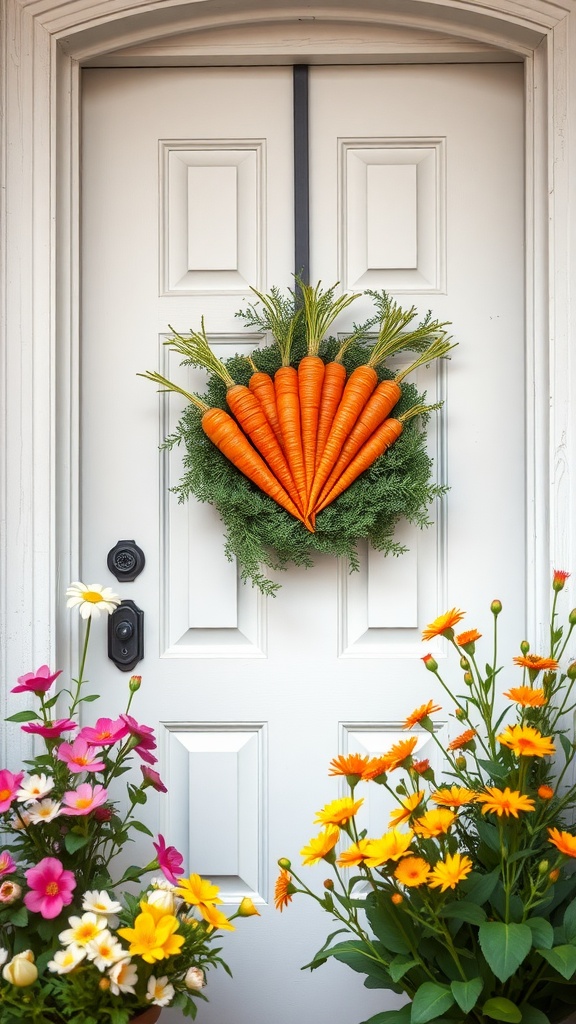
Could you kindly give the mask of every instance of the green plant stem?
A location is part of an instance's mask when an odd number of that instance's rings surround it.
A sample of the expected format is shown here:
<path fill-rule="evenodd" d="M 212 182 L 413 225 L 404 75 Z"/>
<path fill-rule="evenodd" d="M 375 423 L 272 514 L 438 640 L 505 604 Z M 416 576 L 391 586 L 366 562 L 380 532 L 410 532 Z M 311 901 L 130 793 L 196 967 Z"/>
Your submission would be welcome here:
<path fill-rule="evenodd" d="M 82 686 L 84 682 L 84 673 L 87 654 L 91 627 L 91 616 L 89 616 L 86 623 L 86 628 L 82 652 L 79 669 L 78 679 L 76 681 L 76 691 L 71 705 L 69 711 L 69 717 L 72 718 L 81 699 L 80 695 Z"/>

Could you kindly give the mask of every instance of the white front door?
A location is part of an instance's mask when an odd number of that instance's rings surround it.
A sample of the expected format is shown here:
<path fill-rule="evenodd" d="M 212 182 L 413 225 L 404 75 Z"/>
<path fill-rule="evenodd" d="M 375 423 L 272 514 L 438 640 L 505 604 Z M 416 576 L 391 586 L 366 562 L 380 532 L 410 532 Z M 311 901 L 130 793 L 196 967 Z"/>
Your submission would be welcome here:
<path fill-rule="evenodd" d="M 275 600 L 239 583 L 235 566 L 225 560 L 219 517 L 206 505 L 179 505 L 169 490 L 179 479 L 178 453 L 168 456 L 157 448 L 182 409 L 175 396 L 158 398 L 152 385 L 135 375 L 149 368 L 182 375 L 162 344 L 171 326 L 182 332 L 198 327 L 202 315 L 218 356 L 249 351 L 258 343 L 233 315 L 249 295 L 249 286 L 289 288 L 293 280 L 292 71 L 288 68 L 90 70 L 84 74 L 82 332 L 82 579 L 113 585 L 145 611 L 145 656 L 136 669 L 144 678 L 133 713 L 158 730 L 161 773 L 170 795 L 149 801 L 144 820 L 183 852 L 187 867 L 216 880 L 228 905 L 250 893 L 262 912 L 223 943 L 235 979 L 213 975 L 198 1017 L 204 1024 L 352 1024 L 395 1004 L 393 996 L 364 989 L 361 976 L 334 962 L 313 973 L 299 972 L 333 927 L 329 917 L 298 897 L 280 916 L 271 901 L 279 856 L 299 862 L 298 850 L 315 834 L 314 813 L 340 792 L 327 774 L 330 759 L 340 752 L 382 752 L 397 740 L 405 715 L 435 694 L 421 662 L 420 628 L 454 604 L 468 611 L 468 627 L 485 625 L 491 598 L 503 600 L 512 636 L 521 634 L 525 617 L 525 492 L 523 276 L 523 110 L 521 65 L 485 65 L 320 67 L 310 69 L 311 280 L 355 290 L 386 288 L 403 303 L 451 321 L 459 347 L 446 367 L 423 370 L 417 384 L 446 403 L 429 435 L 437 475 L 451 490 L 431 512 L 434 525 L 424 532 L 404 530 L 410 553 L 388 560 L 361 547 L 361 571 L 352 575 L 335 558 L 318 557 L 314 569 L 291 569 L 277 577 L 283 586 Z M 103 632 L 93 643 L 89 675 L 103 696 L 101 714 L 123 711 L 127 678 L 107 658 Z M 133 583 L 117 584 L 106 568 L 107 553 L 119 539 L 133 538 L 145 552 L 146 568 Z M 385 831 L 388 814 L 367 789 L 364 822 L 374 836 Z M 326 873 L 321 864 L 308 875 L 320 885 Z M 345 332 L 353 316 L 335 326 Z M 143 839 L 141 861 L 151 855 Z"/>

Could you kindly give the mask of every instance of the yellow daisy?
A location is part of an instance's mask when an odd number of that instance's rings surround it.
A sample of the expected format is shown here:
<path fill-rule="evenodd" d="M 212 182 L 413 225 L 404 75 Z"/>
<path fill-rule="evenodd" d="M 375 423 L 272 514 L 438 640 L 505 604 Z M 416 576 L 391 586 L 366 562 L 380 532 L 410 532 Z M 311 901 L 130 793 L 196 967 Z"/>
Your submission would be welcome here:
<path fill-rule="evenodd" d="M 363 799 L 355 800 L 351 797 L 344 797 L 330 802 L 323 809 L 318 812 L 314 822 L 316 824 L 345 826 L 351 817 L 355 815 L 363 802 Z"/>
<path fill-rule="evenodd" d="M 210 904 L 219 904 L 223 902 L 218 896 L 219 888 L 206 879 L 202 879 L 198 874 L 191 874 L 188 879 L 180 879 L 174 894 L 180 897 L 189 904 L 201 907 Z"/>
<path fill-rule="evenodd" d="M 428 811 L 420 818 L 413 821 L 413 828 L 416 833 L 424 838 L 433 838 L 439 835 L 447 833 L 452 825 L 457 820 L 457 815 L 447 808 L 440 808 Z"/>
<path fill-rule="evenodd" d="M 410 845 L 413 839 L 413 832 L 402 833 L 395 828 L 378 839 L 368 840 L 365 848 L 364 859 L 367 867 L 377 867 L 391 860 L 397 861 L 408 855 Z"/>
<path fill-rule="evenodd" d="M 444 861 L 439 861 L 431 871 L 428 880 L 428 884 L 432 887 L 440 887 L 442 893 L 449 888 L 454 889 L 458 883 L 466 877 L 472 869 L 473 865 L 469 857 L 456 853 L 453 855 L 447 854 Z"/>
<path fill-rule="evenodd" d="M 544 756 L 552 754 L 556 751 L 551 737 L 545 737 L 535 728 L 525 725 L 513 725 L 507 727 L 504 732 L 497 737 L 498 741 L 503 745 L 509 747 L 518 756 Z"/>
<path fill-rule="evenodd" d="M 281 912 L 292 900 L 292 896 L 296 890 L 292 883 L 292 877 L 287 870 L 281 869 L 280 874 L 275 884 L 274 898 L 275 908 Z"/>
<path fill-rule="evenodd" d="M 317 836 L 312 838 L 307 846 L 300 851 L 304 865 L 314 865 L 324 858 L 331 852 L 338 841 L 340 832 L 336 826 L 331 825 Z"/>
<path fill-rule="evenodd" d="M 408 821 L 411 815 L 423 801 L 425 795 L 424 791 L 419 791 L 400 801 L 400 807 L 391 812 L 389 821 L 390 827 L 395 827 L 403 822 Z"/>
<path fill-rule="evenodd" d="M 458 807 L 473 802 L 476 798 L 476 792 L 456 785 L 449 787 L 444 787 L 431 794 L 431 798 L 436 804 L 449 807 Z"/>
<path fill-rule="evenodd" d="M 477 801 L 483 804 L 482 813 L 496 813 L 499 817 L 503 815 L 517 817 L 520 811 L 528 812 L 534 810 L 535 806 L 534 800 L 517 791 L 512 791 L 508 786 L 503 790 L 496 787 L 486 787 L 486 792 L 477 795 Z"/>
<path fill-rule="evenodd" d="M 371 841 L 368 839 L 359 839 L 357 843 L 353 843 L 349 848 L 340 854 L 336 862 L 338 866 L 343 868 L 354 867 L 362 864 L 365 860 L 368 845 Z"/>
<path fill-rule="evenodd" d="M 411 856 L 402 860 L 398 865 L 394 872 L 394 877 L 402 884 L 408 887 L 416 887 L 425 883 L 429 876 L 430 866 L 423 858 Z"/>
<path fill-rule="evenodd" d="M 455 608 L 438 617 L 422 631 L 422 640 L 429 640 L 442 635 L 446 635 L 450 637 L 453 633 L 453 627 L 463 618 L 465 613 Z"/>

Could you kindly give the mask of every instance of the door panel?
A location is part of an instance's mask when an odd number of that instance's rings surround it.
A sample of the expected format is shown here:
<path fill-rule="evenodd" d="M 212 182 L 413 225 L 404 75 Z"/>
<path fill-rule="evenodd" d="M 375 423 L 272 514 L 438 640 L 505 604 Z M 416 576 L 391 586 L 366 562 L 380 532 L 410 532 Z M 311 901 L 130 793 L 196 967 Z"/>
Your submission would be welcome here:
<path fill-rule="evenodd" d="M 352 289 L 387 288 L 403 303 L 452 321 L 459 346 L 449 364 L 420 371 L 417 383 L 432 401 L 445 397 L 446 405 L 428 431 L 436 475 L 451 491 L 430 513 L 435 525 L 422 532 L 402 527 L 410 552 L 392 560 L 361 546 L 359 573 L 330 557 L 317 557 L 314 569 L 291 569 L 278 576 L 283 588 L 273 600 L 240 583 L 235 565 L 224 557 L 222 527 L 213 508 L 192 501 L 180 506 L 169 489 L 179 481 L 182 454 L 157 449 L 182 410 L 176 396 L 160 397 L 136 373 L 157 368 L 193 390 L 202 389 L 201 373 L 181 370 L 163 345 L 171 326 L 182 333 L 204 321 L 216 353 L 223 357 L 267 342 L 242 330 L 234 314 L 250 296 L 249 288 L 292 284 L 292 76 L 289 68 L 190 69 L 89 71 L 84 74 L 82 361 L 82 577 L 116 586 L 106 570 L 106 554 L 119 538 L 133 537 L 146 552 L 146 571 L 119 590 L 146 611 L 146 645 L 135 715 L 158 729 L 161 774 L 170 796 L 150 799 L 143 821 L 181 849 L 188 867 L 214 878 L 230 906 L 251 893 L 262 914 L 223 941 L 235 978 L 213 977 L 198 1019 L 209 1024 L 295 1024 L 297 1020 L 350 1024 L 397 1004 L 392 996 L 363 989 L 361 977 L 334 963 L 312 974 L 299 972 L 330 930 L 330 919 L 298 899 L 280 916 L 271 904 L 278 856 L 293 858 L 314 833 L 313 816 L 339 789 L 327 776 L 329 760 L 339 752 L 381 753 L 400 737 L 403 718 L 433 694 L 421 662 L 420 628 L 448 606 L 459 604 L 481 630 L 483 612 L 496 594 L 510 609 L 511 628 L 523 629 L 525 524 L 523 283 L 522 78 L 518 65 L 314 68 L 310 70 L 311 278 Z M 91 677 L 98 680 L 107 715 L 123 710 L 126 678 L 107 660 L 104 640 L 93 643 Z M 387 824 L 386 797 L 367 788 L 361 824 L 380 835 Z M 432 756 L 425 733 L 418 734 L 422 756 Z M 334 330 L 344 334 L 352 319 L 341 318 Z M 320 883 L 326 873 L 321 866 L 308 875 Z M 431 648 L 439 659 L 447 653 L 440 642 Z M 352 314 L 361 320 L 363 299 Z"/>

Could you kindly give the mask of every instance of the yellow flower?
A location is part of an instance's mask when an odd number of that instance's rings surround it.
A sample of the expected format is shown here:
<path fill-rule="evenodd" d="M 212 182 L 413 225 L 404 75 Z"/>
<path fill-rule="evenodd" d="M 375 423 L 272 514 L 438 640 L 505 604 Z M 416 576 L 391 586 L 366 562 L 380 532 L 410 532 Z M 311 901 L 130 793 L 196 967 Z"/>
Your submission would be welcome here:
<path fill-rule="evenodd" d="M 205 905 L 222 903 L 222 900 L 217 896 L 219 888 L 206 879 L 202 879 L 198 874 L 191 874 L 188 879 L 180 879 L 174 894 L 180 897 L 189 904 L 201 907 Z"/>
<path fill-rule="evenodd" d="M 449 787 L 444 787 L 431 794 L 431 798 L 436 804 L 451 807 L 458 807 L 473 802 L 476 798 L 476 792 L 456 785 Z"/>
<path fill-rule="evenodd" d="M 413 822 L 413 828 L 416 833 L 424 838 L 432 838 L 442 834 L 447 833 L 452 825 L 456 821 L 457 815 L 446 808 L 439 808 L 430 810 L 420 818 Z"/>
<path fill-rule="evenodd" d="M 379 839 L 368 840 L 365 849 L 365 864 L 369 867 L 377 867 L 390 860 L 396 861 L 408 855 L 410 845 L 413 839 L 413 831 L 403 833 L 393 828 L 391 831 L 385 834 Z"/>
<path fill-rule="evenodd" d="M 533 688 L 526 686 L 511 688 L 511 689 L 503 694 L 504 696 L 524 707 L 542 707 L 548 702 L 542 688 Z"/>
<path fill-rule="evenodd" d="M 549 842 L 553 843 L 558 849 L 562 853 L 570 857 L 576 857 L 576 837 L 567 832 L 558 830 L 557 828 L 548 829 L 549 835 Z"/>
<path fill-rule="evenodd" d="M 346 825 L 349 819 L 355 815 L 363 802 L 363 799 L 355 800 L 350 797 L 346 797 L 332 801 L 319 811 L 314 821 L 315 824 L 333 825 L 342 826 Z"/>
<path fill-rule="evenodd" d="M 495 813 L 499 816 L 504 815 L 518 817 L 518 812 L 523 811 L 528 812 L 534 810 L 535 806 L 534 800 L 522 794 L 518 791 L 511 791 L 508 786 L 504 790 L 494 787 L 486 787 L 486 792 L 477 795 L 477 801 L 484 804 L 482 811 L 484 813 L 490 812 Z"/>
<path fill-rule="evenodd" d="M 136 917 L 133 928 L 126 927 L 118 929 L 118 934 L 130 943 L 129 951 L 130 955 L 139 955 L 148 963 L 153 964 L 154 962 L 179 953 L 185 937 L 174 934 L 178 928 L 178 920 L 174 915 L 164 914 L 157 925 L 151 913 L 143 912 Z"/>
<path fill-rule="evenodd" d="M 350 867 L 357 866 L 365 861 L 367 847 L 370 842 L 368 839 L 359 839 L 357 843 L 353 843 L 349 848 L 341 853 L 336 862 L 339 867 Z"/>
<path fill-rule="evenodd" d="M 455 608 L 438 617 L 422 631 L 422 640 L 429 640 L 441 635 L 451 635 L 454 626 L 463 618 L 465 613 Z"/>
<path fill-rule="evenodd" d="M 503 745 L 509 747 L 518 756 L 544 756 L 552 754 L 556 751 L 551 737 L 543 737 L 537 729 L 526 725 L 513 725 L 507 727 L 503 733 L 496 738 Z"/>
<path fill-rule="evenodd" d="M 339 837 L 339 829 L 334 825 L 330 825 L 322 832 L 317 836 L 312 838 L 307 846 L 306 846 L 299 852 L 303 859 L 303 864 L 312 866 L 317 863 L 331 852 L 338 841 Z"/>
<path fill-rule="evenodd" d="M 422 705 L 416 709 L 408 716 L 403 724 L 403 729 L 408 729 L 412 728 L 424 718 L 435 712 L 442 710 L 440 706 L 435 704 L 433 700 L 429 700 L 427 703 Z"/>
<path fill-rule="evenodd" d="M 274 900 L 276 909 L 282 911 L 292 900 L 293 894 L 296 890 L 292 883 L 292 877 L 287 870 L 282 869 L 275 885 Z"/>
<path fill-rule="evenodd" d="M 429 864 L 423 859 L 419 857 L 411 856 L 401 861 L 398 865 L 394 873 L 394 877 L 402 884 L 409 887 L 416 887 L 426 882 L 428 878 L 430 870 Z"/>
<path fill-rule="evenodd" d="M 207 923 L 214 929 L 227 930 L 235 930 L 235 926 L 231 924 L 226 915 L 219 910 L 212 904 L 199 904 L 199 909 L 202 916 Z"/>
<path fill-rule="evenodd" d="M 390 827 L 395 827 L 400 824 L 409 819 L 412 813 L 416 810 L 423 800 L 425 795 L 424 791 L 419 791 L 400 801 L 400 807 L 391 812 L 389 821 Z"/>
<path fill-rule="evenodd" d="M 331 761 L 329 775 L 334 776 L 340 775 L 345 776 L 353 775 L 362 778 L 364 771 L 369 760 L 368 756 L 364 756 L 357 754 L 345 755 L 341 755 Z"/>
<path fill-rule="evenodd" d="M 431 872 L 427 883 L 432 887 L 440 887 L 442 893 L 450 888 L 454 889 L 458 883 L 466 877 L 472 869 L 473 865 L 469 857 L 456 853 L 453 855 L 447 854 L 445 860 L 437 862 Z"/>
<path fill-rule="evenodd" d="M 449 743 L 447 749 L 453 751 L 464 747 L 473 740 L 477 730 L 472 729 L 468 729 Z"/>
<path fill-rule="evenodd" d="M 261 916 L 260 913 L 255 906 L 252 900 L 248 897 L 244 897 L 241 901 L 237 912 L 239 916 L 244 917 L 255 916 Z"/>

